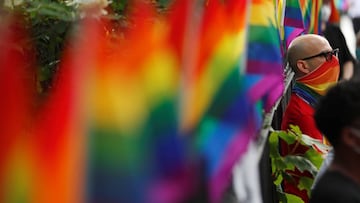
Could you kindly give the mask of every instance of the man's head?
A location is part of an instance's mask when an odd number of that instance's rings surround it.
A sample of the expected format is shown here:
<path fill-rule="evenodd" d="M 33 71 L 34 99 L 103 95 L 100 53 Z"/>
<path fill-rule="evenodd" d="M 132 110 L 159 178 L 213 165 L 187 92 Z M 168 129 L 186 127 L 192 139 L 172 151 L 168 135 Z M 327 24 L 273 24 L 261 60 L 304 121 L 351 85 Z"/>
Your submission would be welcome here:
<path fill-rule="evenodd" d="M 316 109 L 314 117 L 316 124 L 321 132 L 327 137 L 329 141 L 334 147 L 335 151 L 340 148 L 356 152 L 360 155 L 360 81 L 344 81 L 329 89 L 327 93 L 320 101 Z"/>
<path fill-rule="evenodd" d="M 318 35 L 312 34 L 305 34 L 294 39 L 290 44 L 288 48 L 287 56 L 287 60 L 290 66 L 295 73 L 295 78 L 298 78 L 308 74 L 314 70 L 326 61 L 325 55 L 321 55 L 321 53 L 326 53 L 332 51 L 332 48 L 327 40 L 323 37 Z M 317 57 L 311 57 L 315 55 Z"/>

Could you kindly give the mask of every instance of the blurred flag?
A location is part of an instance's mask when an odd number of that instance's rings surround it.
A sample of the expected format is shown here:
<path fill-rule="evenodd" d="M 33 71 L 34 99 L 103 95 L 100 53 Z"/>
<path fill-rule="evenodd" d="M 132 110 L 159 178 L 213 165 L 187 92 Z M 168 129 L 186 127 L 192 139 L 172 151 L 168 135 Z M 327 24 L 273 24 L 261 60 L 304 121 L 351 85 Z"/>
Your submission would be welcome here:
<path fill-rule="evenodd" d="M 195 33 L 193 43 L 187 45 L 192 52 L 188 53 L 184 65 L 182 101 L 181 108 L 181 130 L 187 134 L 195 134 L 196 147 L 205 163 L 206 182 L 209 188 L 208 194 L 211 202 L 219 202 L 223 196 L 225 191 L 231 184 L 232 168 L 245 152 L 250 139 L 255 133 L 255 128 L 253 124 L 254 114 L 246 91 L 257 81 L 245 76 L 246 30 L 246 22 L 248 11 L 247 1 L 229 1 L 222 3 L 218 1 L 208 1 L 203 11 L 202 17 L 198 20 L 200 29 L 189 33 Z M 192 54 L 196 57 L 191 58 Z"/>
<path fill-rule="evenodd" d="M 305 28 L 304 22 L 303 19 L 303 15 L 300 4 L 299 0 L 287 0 L 286 3 L 285 19 L 289 19 L 284 22 L 284 34 L 285 50 L 286 50 L 292 40 L 304 32 Z"/>
<path fill-rule="evenodd" d="M 249 76 L 257 78 L 258 82 L 249 91 L 250 100 L 254 103 L 262 99 L 265 110 L 268 112 L 282 94 L 283 90 L 283 73 L 280 36 L 275 17 L 275 6 L 273 1 L 267 0 L 253 0 L 251 6 L 249 25 L 248 44 L 247 69 L 246 71 Z M 258 15 L 258 13 L 262 13 L 264 15 Z"/>
<path fill-rule="evenodd" d="M 34 179 L 33 174 L 32 144 L 33 138 L 30 132 L 32 130 L 30 117 L 34 112 L 34 101 L 30 100 L 32 95 L 36 89 L 33 51 L 22 18 L 18 15 L 1 15 L 2 21 L 0 28 L 0 93 L 2 97 L 0 100 L 0 137 L 2 145 L 0 151 L 0 202 L 20 202 L 30 197 L 32 189 L 31 183 Z"/>
<path fill-rule="evenodd" d="M 284 25 L 287 26 L 300 28 L 304 28 L 304 25 L 302 13 L 299 0 L 287 0 L 286 3 L 285 12 Z"/>

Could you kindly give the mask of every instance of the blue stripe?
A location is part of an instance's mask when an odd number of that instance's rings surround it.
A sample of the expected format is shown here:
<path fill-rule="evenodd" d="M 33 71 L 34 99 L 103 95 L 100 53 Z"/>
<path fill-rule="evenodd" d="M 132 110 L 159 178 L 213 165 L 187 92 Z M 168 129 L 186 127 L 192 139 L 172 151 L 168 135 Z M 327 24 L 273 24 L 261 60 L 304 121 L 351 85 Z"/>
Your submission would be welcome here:
<path fill-rule="evenodd" d="M 286 7 L 285 12 L 285 16 L 286 18 L 290 18 L 300 20 L 302 20 L 302 14 L 300 8 L 288 7 Z"/>
<path fill-rule="evenodd" d="M 281 54 L 278 46 L 276 46 L 272 44 L 264 44 L 254 43 L 250 43 L 248 46 L 248 59 L 252 60 L 261 61 L 266 61 L 275 62 L 282 61 Z"/>
<path fill-rule="evenodd" d="M 209 178 L 213 176 L 216 172 L 221 164 L 224 158 L 224 154 L 229 144 L 233 138 L 239 130 L 238 126 L 230 125 L 228 123 L 222 122 L 214 118 L 208 118 L 203 121 L 201 125 L 200 134 L 206 135 L 206 139 L 201 144 L 200 150 L 201 150 L 205 159 L 207 167 L 206 168 L 206 177 Z"/>

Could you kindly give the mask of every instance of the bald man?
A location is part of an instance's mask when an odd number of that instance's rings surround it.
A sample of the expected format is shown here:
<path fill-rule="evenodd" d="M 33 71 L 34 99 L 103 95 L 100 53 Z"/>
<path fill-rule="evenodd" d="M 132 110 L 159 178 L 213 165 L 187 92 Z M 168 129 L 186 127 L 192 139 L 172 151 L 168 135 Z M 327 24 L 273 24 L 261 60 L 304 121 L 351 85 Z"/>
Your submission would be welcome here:
<path fill-rule="evenodd" d="M 337 59 L 338 49 L 333 50 L 328 41 L 322 36 L 311 34 L 307 34 L 295 38 L 288 47 L 287 58 L 289 65 L 295 73 L 295 82 L 288 105 L 283 116 L 282 124 L 281 126 L 282 130 L 287 130 L 291 124 L 299 126 L 302 133 L 322 141 L 323 137 L 321 133 L 317 128 L 313 117 L 314 113 L 314 108 L 321 97 L 325 94 L 327 89 L 335 84 L 338 79 L 340 70 L 338 58 Z M 304 202 L 308 202 L 308 196 L 305 190 L 300 191 L 297 187 L 299 179 L 295 179 L 295 183 L 285 181 L 283 185 L 285 192 L 297 195 L 302 198 Z M 283 141 L 281 144 L 281 150 L 283 155 L 292 154 L 303 154 L 306 152 L 307 148 L 295 145 L 287 145 Z M 291 172 L 296 176 L 306 176 L 311 177 L 311 173 L 301 173 L 297 170 Z"/>

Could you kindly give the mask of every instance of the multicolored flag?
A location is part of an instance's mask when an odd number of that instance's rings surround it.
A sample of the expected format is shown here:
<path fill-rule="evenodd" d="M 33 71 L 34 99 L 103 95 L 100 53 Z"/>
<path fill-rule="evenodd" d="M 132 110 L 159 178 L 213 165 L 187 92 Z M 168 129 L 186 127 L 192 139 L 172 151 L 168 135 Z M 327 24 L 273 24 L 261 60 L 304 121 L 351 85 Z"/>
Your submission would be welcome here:
<path fill-rule="evenodd" d="M 275 15 L 275 6 L 273 1 L 267 0 L 253 0 L 251 6 L 249 23 L 248 46 L 248 51 L 246 73 L 257 79 L 258 81 L 249 91 L 249 96 L 253 104 L 262 99 L 265 110 L 268 112 L 282 94 L 283 90 L 283 72 L 280 35 L 276 22 Z M 257 15 L 260 13 L 264 15 Z"/>
<path fill-rule="evenodd" d="M 34 163 L 32 158 L 33 148 L 31 144 L 34 140 L 31 134 L 32 128 L 32 117 L 35 111 L 34 104 L 32 97 L 36 89 L 35 77 L 34 58 L 32 47 L 25 28 L 23 18 L 16 14 L 10 15 L 1 15 L 2 21 L 0 28 L 0 93 L 2 97 L 0 100 L 0 137 L 1 141 L 0 158 L 0 202 L 20 202 L 30 198 L 32 194 L 32 187 L 31 183 L 34 179 L 33 172 Z"/>
<path fill-rule="evenodd" d="M 26 33 L 16 27 L 3 28 L 8 24 L 2 23 L 0 30 L 0 91 L 7 98 L 0 100 L 0 114 L 10 116 L 0 118 L 0 132 L 4 145 L 1 149 L 0 160 L 0 200 L 6 202 L 26 201 L 39 203 L 46 202 L 126 202 L 173 203 L 199 200 L 199 193 L 201 201 L 220 202 L 231 182 L 233 167 L 244 155 L 261 128 L 264 110 L 268 112 L 283 93 L 283 53 L 281 49 L 280 26 L 276 18 L 276 7 L 273 0 L 251 0 L 208 1 L 200 5 L 190 0 L 175 2 L 168 15 L 158 16 L 153 8 L 137 1 L 128 17 L 131 26 L 117 32 L 109 21 L 85 18 L 79 21 L 64 53 L 53 90 L 35 112 L 31 106 L 34 98 L 28 90 L 33 81 L 31 72 L 19 67 L 27 67 L 30 60 L 23 55 L 22 43 Z M 320 2 L 305 0 L 287 0 L 284 19 L 285 31 L 283 38 L 288 42 L 302 32 L 318 32 L 318 18 Z"/>
<path fill-rule="evenodd" d="M 299 0 L 287 0 L 286 2 L 285 11 L 284 26 L 296 27 L 297 28 L 303 29 L 304 27 L 303 17 L 301 9 Z"/>

